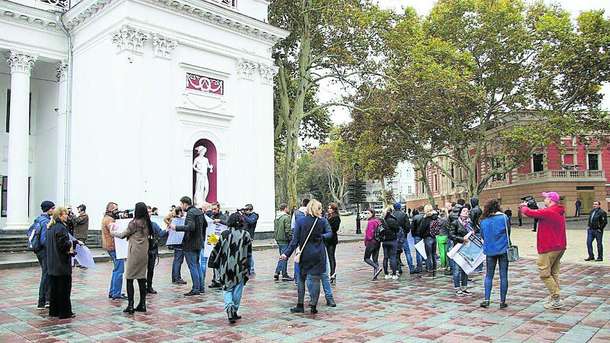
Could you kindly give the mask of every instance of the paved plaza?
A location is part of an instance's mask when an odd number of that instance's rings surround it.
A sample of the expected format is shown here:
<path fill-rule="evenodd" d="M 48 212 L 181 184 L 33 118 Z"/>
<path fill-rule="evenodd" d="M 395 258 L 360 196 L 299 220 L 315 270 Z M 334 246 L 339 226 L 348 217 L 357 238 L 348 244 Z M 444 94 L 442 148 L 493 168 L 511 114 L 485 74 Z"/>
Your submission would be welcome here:
<path fill-rule="evenodd" d="M 39 268 L 2 270 L 0 285 L 0 342 L 88 342 L 93 341 L 116 342 L 184 342 L 199 341 L 222 342 L 238 341 L 255 342 L 303 342 L 307 341 L 334 342 L 427 342 L 431 341 L 450 342 L 482 341 L 515 342 L 609 342 L 610 335 L 610 268 L 594 264 L 562 264 L 562 284 L 566 307 L 559 311 L 544 311 L 542 300 L 547 294 L 538 278 L 533 259 L 524 259 L 510 266 L 509 308 L 499 310 L 497 282 L 492 298 L 494 302 L 488 310 L 478 308 L 482 295 L 482 275 L 475 274 L 472 297 L 455 298 L 449 277 L 405 277 L 398 281 L 386 280 L 370 281 L 371 271 L 361 260 L 363 249 L 361 243 L 343 243 L 337 247 L 338 277 L 334 290 L 338 308 L 327 308 L 322 297 L 317 315 L 306 314 L 292 315 L 288 309 L 295 304 L 296 288 L 291 282 L 273 282 L 272 276 L 277 254 L 275 250 L 256 251 L 255 255 L 258 276 L 246 285 L 241 312 L 244 318 L 235 325 L 229 325 L 225 315 L 220 292 L 208 290 L 205 295 L 197 297 L 183 297 L 189 286 L 175 286 L 170 283 L 171 258 L 162 258 L 157 266 L 154 285 L 160 294 L 148 296 L 148 313 L 130 316 L 121 312 L 127 302 L 112 301 L 106 297 L 112 263 L 100 262 L 95 270 L 74 270 L 72 300 L 76 318 L 67 320 L 49 319 L 46 312 L 35 309 L 37 295 Z M 190 281 L 185 264 L 182 270 L 183 278 Z"/>

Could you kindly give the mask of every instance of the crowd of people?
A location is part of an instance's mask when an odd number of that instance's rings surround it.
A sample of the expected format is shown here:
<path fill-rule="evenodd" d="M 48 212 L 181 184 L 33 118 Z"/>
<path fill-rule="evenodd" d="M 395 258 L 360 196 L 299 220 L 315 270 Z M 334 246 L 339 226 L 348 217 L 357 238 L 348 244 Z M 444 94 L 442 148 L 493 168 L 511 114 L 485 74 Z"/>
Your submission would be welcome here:
<path fill-rule="evenodd" d="M 137 203 L 125 229 L 120 230 L 117 221 L 125 216 L 115 202 L 109 202 L 101 224 L 103 249 L 107 251 L 113 263 L 108 296 L 112 300 L 128 300 L 124 313 L 146 312 L 146 295 L 158 293 L 152 286 L 160 241 L 173 231 L 185 233 L 181 242 L 170 247 L 174 252 L 171 277 L 172 284 L 184 285 L 180 270 L 185 259 L 191 278 L 191 289 L 184 296 L 196 296 L 205 293 L 205 276 L 208 268 L 213 268 L 213 279 L 208 287 L 222 289 L 227 319 L 233 324 L 242 317 L 238 313 L 244 286 L 255 273 L 252 247 L 258 215 L 250 204 L 232 214 L 223 213 L 218 203 L 194 205 L 190 197 L 184 195 L 163 219 L 166 229 L 162 229 L 152 217 L 156 211 L 142 202 Z M 378 280 L 382 271 L 384 279 L 398 280 L 408 267 L 408 274 L 423 274 L 434 278 L 440 272 L 451 277 L 456 297 L 472 296 L 468 273 L 447 254 L 458 244 L 467 245 L 477 239 L 482 245 L 485 260 L 475 269 L 482 272 L 485 267 L 483 308 L 489 307 L 495 270 L 499 269 L 500 287 L 500 308 L 507 308 L 509 257 L 512 213 L 503 212 L 497 199 L 488 200 L 481 210 L 477 198 L 472 198 L 468 204 L 463 198 L 439 208 L 428 204 L 413 211 L 404 209 L 399 203 L 386 207 L 379 215 L 372 207 L 367 210 L 367 226 L 364 235 L 364 262 L 372 268 L 372 280 Z M 317 313 L 321 286 L 328 306 L 337 307 L 331 286 L 337 279 L 336 249 L 341 221 L 337 205 L 331 202 L 324 211 L 321 203 L 314 199 L 303 199 L 299 208 L 291 211 L 286 204 L 281 204 L 274 224 L 274 237 L 278 247 L 279 259 L 273 277 L 275 281 L 295 282 L 297 294 L 296 306 L 289 310 L 294 313 L 305 313 L 305 289 L 309 292 L 310 313 Z M 42 213 L 28 230 L 30 248 L 35 252 L 41 267 L 38 309 L 49 307 L 49 315 L 64 318 L 74 317 L 70 301 L 72 260 L 78 245 L 84 245 L 87 239 L 88 221 L 85 204 L 78 207 L 78 215 L 72 214 L 70 208 L 58 207 L 49 200 L 41 204 Z M 537 220 L 537 265 L 541 278 L 550 293 L 544 308 L 557 310 L 563 306 L 560 295 L 559 266 L 567 245 L 565 211 L 556 192 L 545 192 L 543 209 L 524 201 L 519 207 L 519 214 Z M 588 261 L 593 260 L 592 241 L 598 240 L 598 260 L 602 259 L 601 233 L 608 222 L 606 214 L 596 202 L 588 220 Z M 128 239 L 127 260 L 118 256 L 114 238 Z M 294 278 L 288 274 L 288 260 L 292 255 L 294 260 Z M 138 281 L 139 303 L 135 306 L 134 280 Z M 412 254 L 413 244 L 421 243 L 425 248 Z M 122 293 L 123 276 L 126 280 L 127 295 Z M 214 230 L 220 226 L 224 228 L 220 233 Z M 379 255 L 382 250 L 384 255 L 380 264 Z M 404 252 L 406 265 L 401 262 Z"/>

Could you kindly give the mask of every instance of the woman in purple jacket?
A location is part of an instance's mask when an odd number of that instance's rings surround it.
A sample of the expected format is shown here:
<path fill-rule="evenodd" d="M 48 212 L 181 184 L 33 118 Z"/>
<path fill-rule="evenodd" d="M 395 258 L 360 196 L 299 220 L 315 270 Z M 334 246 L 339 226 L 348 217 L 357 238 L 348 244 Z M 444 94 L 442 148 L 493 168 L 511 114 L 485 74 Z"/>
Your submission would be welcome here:
<path fill-rule="evenodd" d="M 381 243 L 375 239 L 375 231 L 380 224 L 381 226 L 381 222 L 375 215 L 375 210 L 370 207 L 367 211 L 368 213 L 367 218 L 368 222 L 364 240 L 365 246 L 364 262 L 368 264 L 373 267 L 373 276 L 372 280 L 376 280 L 378 276 L 382 269 L 380 267 L 378 263 L 378 259 Z"/>

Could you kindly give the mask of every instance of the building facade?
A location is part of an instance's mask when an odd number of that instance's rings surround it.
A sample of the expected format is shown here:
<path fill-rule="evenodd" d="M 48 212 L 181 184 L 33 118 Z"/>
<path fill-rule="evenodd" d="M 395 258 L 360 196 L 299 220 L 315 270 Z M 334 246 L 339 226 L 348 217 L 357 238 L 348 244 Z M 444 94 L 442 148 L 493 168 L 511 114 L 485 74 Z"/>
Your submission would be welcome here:
<path fill-rule="evenodd" d="M 268 2 L 263 0 L 85 0 L 75 3 L 59 0 L 16 0 L 0 2 L 0 55 L 7 56 L 0 64 L 0 127 L 2 192 L 0 228 L 24 229 L 39 212 L 41 200 L 51 200 L 58 204 L 86 204 L 92 221 L 91 228 L 97 230 L 107 202 L 114 201 L 122 208 L 133 208 L 136 202 L 143 201 L 164 211 L 185 195 L 194 195 L 198 177 L 203 178 L 207 186 L 205 200 L 220 202 L 224 209 L 233 210 L 251 202 L 260 216 L 259 228 L 272 231 L 274 215 L 273 104 L 273 79 L 275 71 L 270 48 L 289 33 L 266 23 Z M 197 171 L 193 161 L 202 150 L 210 166 Z"/>
<path fill-rule="evenodd" d="M 608 208 L 610 201 L 610 145 L 583 144 L 575 139 L 565 139 L 560 147 L 554 144 L 533 153 L 529 161 L 511 172 L 491 180 L 480 196 L 482 204 L 488 199 L 495 198 L 500 199 L 503 208 L 510 208 L 514 211 L 521 202 L 521 198 L 528 195 L 534 196 L 538 202 L 542 201 L 541 193 L 545 191 L 556 191 L 561 195 L 563 204 L 566 208 L 568 216 L 574 215 L 576 199 L 580 199 L 582 204 L 582 212 L 586 213 L 591 209 L 593 201 L 597 200 L 601 202 L 603 208 Z M 426 177 L 432 190 L 436 202 L 439 206 L 466 196 L 461 187 L 456 187 L 454 183 L 438 169 L 431 167 L 426 172 Z M 416 195 L 408 199 L 408 207 L 415 208 L 429 202 L 422 181 L 417 181 L 416 186 Z M 459 181 L 462 177 L 462 171 L 457 168 L 452 168 L 451 162 L 447 158 L 438 160 L 445 169 L 451 171 Z M 479 165 L 477 179 L 485 170 L 485 166 Z M 416 179 L 422 178 L 419 170 Z"/>

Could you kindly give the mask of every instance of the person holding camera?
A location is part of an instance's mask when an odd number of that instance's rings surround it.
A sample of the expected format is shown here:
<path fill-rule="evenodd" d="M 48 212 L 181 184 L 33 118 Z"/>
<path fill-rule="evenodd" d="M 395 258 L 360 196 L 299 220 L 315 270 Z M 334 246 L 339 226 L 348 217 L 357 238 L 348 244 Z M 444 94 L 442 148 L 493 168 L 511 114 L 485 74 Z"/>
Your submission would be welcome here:
<path fill-rule="evenodd" d="M 75 238 L 85 244 L 88 236 L 89 218 L 86 212 L 86 207 L 83 203 L 77 207 L 78 215 L 73 218 Z"/>
<path fill-rule="evenodd" d="M 560 195 L 556 192 L 544 192 L 542 194 L 546 208 L 540 209 L 531 209 L 532 205 L 531 201 L 521 203 L 520 208 L 521 212 L 526 216 L 538 219 L 537 245 L 538 255 L 538 259 L 537 263 L 541 279 L 547 288 L 550 294 L 550 299 L 543 305 L 547 309 L 559 309 L 563 307 L 560 297 L 560 288 L 559 281 L 560 261 L 567 247 L 566 229 L 565 208 L 559 204 L 560 200 Z"/>
<path fill-rule="evenodd" d="M 585 259 L 585 261 L 593 261 L 594 259 L 593 249 L 592 244 L 595 239 L 597 243 L 597 247 L 598 257 L 594 261 L 603 261 L 603 230 L 607 224 L 607 215 L 605 211 L 601 209 L 599 201 L 594 201 L 592 209 L 588 219 L 587 234 L 587 242 L 588 258 Z"/>
<path fill-rule="evenodd" d="M 240 211 L 243 217 L 244 223 L 244 228 L 250 235 L 251 240 L 254 240 L 256 226 L 260 215 L 253 211 L 253 204 L 246 204 L 244 208 Z M 251 254 L 249 263 L 250 269 L 250 275 L 255 275 L 254 263 L 255 263 L 254 259 L 253 254 Z"/>
<path fill-rule="evenodd" d="M 108 297 L 114 300 L 124 300 L 128 298 L 125 294 L 121 293 L 124 269 L 124 259 L 117 259 L 116 254 L 114 238 L 111 234 L 111 229 L 119 215 L 118 205 L 113 202 L 109 202 L 106 207 L 106 211 L 101 223 L 102 239 L 102 247 L 109 255 L 113 263 L 113 267 Z"/>

